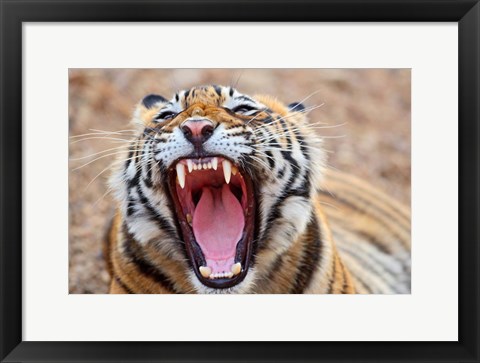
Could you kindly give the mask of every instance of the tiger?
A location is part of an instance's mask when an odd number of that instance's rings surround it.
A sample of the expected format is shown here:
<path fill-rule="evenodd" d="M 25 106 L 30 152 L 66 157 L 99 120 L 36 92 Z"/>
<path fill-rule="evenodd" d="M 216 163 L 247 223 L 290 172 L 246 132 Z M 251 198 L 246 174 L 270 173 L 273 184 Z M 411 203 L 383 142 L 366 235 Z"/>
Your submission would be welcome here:
<path fill-rule="evenodd" d="M 286 104 L 269 95 L 249 96 L 230 86 L 206 85 L 178 91 L 170 100 L 154 93 L 145 97 L 136 105 L 131 122 L 135 131 L 125 150 L 114 162 L 108 184 L 114 195 L 115 211 L 104 240 L 104 254 L 111 279 L 109 293 L 116 294 L 410 294 L 410 209 L 356 177 L 327 167 L 324 140 L 312 127 L 303 101 Z"/>

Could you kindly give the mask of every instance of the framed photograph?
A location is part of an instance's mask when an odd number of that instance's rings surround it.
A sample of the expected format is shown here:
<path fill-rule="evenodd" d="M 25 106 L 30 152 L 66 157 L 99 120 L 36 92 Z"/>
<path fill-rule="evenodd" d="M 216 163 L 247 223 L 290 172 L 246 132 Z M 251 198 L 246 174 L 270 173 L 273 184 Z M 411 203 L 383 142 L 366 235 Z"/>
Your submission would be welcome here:
<path fill-rule="evenodd" d="M 40 361 L 400 361 L 480 362 L 478 342 L 479 318 L 478 161 L 480 4 L 476 1 L 386 2 L 222 2 L 106 1 L 24 2 L 2 1 L 1 134 L 1 362 Z"/>

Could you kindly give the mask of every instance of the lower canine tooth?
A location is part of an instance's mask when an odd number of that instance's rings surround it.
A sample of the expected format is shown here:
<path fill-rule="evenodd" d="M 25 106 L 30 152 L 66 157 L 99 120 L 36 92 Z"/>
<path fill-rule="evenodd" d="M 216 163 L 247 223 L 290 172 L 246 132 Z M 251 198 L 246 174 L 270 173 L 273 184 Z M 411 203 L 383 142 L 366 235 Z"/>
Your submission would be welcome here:
<path fill-rule="evenodd" d="M 211 274 L 212 273 L 211 268 L 205 266 L 201 266 L 199 269 L 199 270 L 201 274 L 204 278 L 208 278 Z"/>
<path fill-rule="evenodd" d="M 231 267 L 231 271 L 233 275 L 238 275 L 241 271 L 241 267 L 242 267 L 240 262 L 238 262 L 234 264 Z"/>

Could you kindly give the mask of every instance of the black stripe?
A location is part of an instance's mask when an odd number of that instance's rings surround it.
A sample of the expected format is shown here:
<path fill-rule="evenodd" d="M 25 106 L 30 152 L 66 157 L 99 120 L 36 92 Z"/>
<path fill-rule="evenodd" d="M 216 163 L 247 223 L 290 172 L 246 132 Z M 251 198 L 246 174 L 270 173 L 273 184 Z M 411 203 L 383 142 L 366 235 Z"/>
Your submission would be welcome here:
<path fill-rule="evenodd" d="M 131 162 L 132 162 L 133 152 L 133 145 L 130 145 L 129 150 L 128 156 L 126 161 L 125 164 L 125 173 L 123 174 L 126 174 L 127 169 L 128 169 Z"/>
<path fill-rule="evenodd" d="M 346 276 L 347 277 L 344 264 L 343 265 L 343 261 L 339 262 L 341 263 L 343 278 L 343 282 L 341 294 L 346 294 L 346 289 L 348 285 Z"/>
<path fill-rule="evenodd" d="M 289 161 L 292 166 L 292 175 L 296 176 L 290 181 L 292 183 L 289 185 L 293 185 L 295 181 L 296 177 L 301 170 L 297 162 L 293 157 L 290 151 L 286 150 L 281 150 L 281 153 L 284 158 L 288 161 Z"/>
<path fill-rule="evenodd" d="M 143 193 L 141 186 L 137 186 L 137 192 L 139 196 L 139 200 L 140 202 L 150 215 L 150 219 L 158 225 L 160 229 L 168 233 L 170 238 L 176 238 L 176 231 L 173 226 L 169 223 L 167 219 L 160 215 L 156 209 L 152 206 L 150 202 Z"/>
<path fill-rule="evenodd" d="M 135 187 L 139 184 L 140 176 L 140 170 L 137 170 L 134 176 L 131 180 L 128 181 L 128 186 L 129 190 Z"/>
<path fill-rule="evenodd" d="M 149 159 L 149 160 L 146 166 L 147 168 L 146 175 L 144 179 L 143 178 L 144 183 L 147 188 L 153 188 L 152 175 L 153 164 L 152 159 Z"/>
<path fill-rule="evenodd" d="M 271 151 L 266 151 L 265 153 L 267 156 L 267 161 L 269 165 L 269 166 L 273 171 L 275 168 L 275 161 L 273 157 L 273 155 Z"/>
<path fill-rule="evenodd" d="M 215 85 L 213 86 L 215 91 L 220 98 L 222 95 L 222 91 L 221 87 L 217 86 L 219 85 Z"/>
<path fill-rule="evenodd" d="M 297 269 L 297 273 L 295 285 L 291 288 L 291 293 L 298 294 L 303 293 L 308 286 L 313 276 L 314 272 L 318 267 L 318 264 L 322 250 L 320 226 L 318 224 L 313 214 L 311 220 L 307 228 L 307 234 L 305 237 L 309 242 L 306 246 L 303 251 L 301 262 Z"/>
<path fill-rule="evenodd" d="M 127 226 L 124 223 L 123 228 L 123 232 L 126 238 L 123 244 L 124 250 L 126 254 L 130 261 L 136 265 L 141 273 L 146 276 L 150 277 L 153 279 L 169 292 L 174 293 L 172 292 L 178 293 L 174 285 L 166 275 L 165 275 L 154 266 L 150 262 L 146 260 L 144 254 L 139 247 L 137 242 L 132 235 L 128 230 Z"/>
<path fill-rule="evenodd" d="M 146 169 L 145 178 L 144 176 L 143 181 L 144 183 L 147 188 L 151 188 L 153 186 L 152 179 L 152 158 L 146 159 L 148 160 L 145 164 L 146 155 L 150 154 L 150 148 L 152 147 L 150 139 L 146 142 L 145 142 L 142 154 L 142 160 L 143 162 L 141 167 L 143 171 L 145 167 Z"/>
<path fill-rule="evenodd" d="M 298 164 L 298 163 L 293 157 L 291 151 L 286 150 L 282 150 L 281 152 L 285 159 L 289 161 L 292 165 L 294 170 L 295 170 L 296 169 L 300 173 L 301 169 Z M 279 120 L 285 135 L 287 142 L 287 148 L 291 148 L 292 145 L 291 138 L 289 135 L 289 132 L 288 127 L 284 120 L 281 117 Z M 295 181 L 295 178 L 291 181 L 291 185 L 293 185 Z M 294 171 L 293 174 L 296 175 L 298 174 Z"/>
<path fill-rule="evenodd" d="M 134 294 L 134 292 L 121 280 L 119 276 L 115 276 L 115 280 L 121 288 L 127 292 L 127 294 Z"/>
<path fill-rule="evenodd" d="M 291 173 L 288 181 L 286 184 L 288 188 L 294 184 L 298 174 L 294 171 L 300 171 L 301 169 L 298 164 L 298 163 L 292 156 L 290 151 L 286 150 L 282 150 L 283 148 L 275 137 L 269 139 L 268 146 L 269 146 L 274 149 L 278 149 L 284 158 L 285 159 L 291 164 L 291 168 L 292 172 Z M 287 135 L 287 141 L 289 145 L 291 144 L 290 139 Z M 268 152 L 267 150 L 266 155 Z"/>
<path fill-rule="evenodd" d="M 335 254 L 333 257 L 333 262 L 332 273 L 327 292 L 328 294 L 332 294 L 333 290 L 333 288 L 336 276 L 336 266 L 337 264 Z"/>
<path fill-rule="evenodd" d="M 129 197 L 127 207 L 127 215 L 128 217 L 132 216 L 135 212 L 135 201 Z"/>
<path fill-rule="evenodd" d="M 310 155 L 307 147 L 307 143 L 305 142 L 304 138 L 300 133 L 298 130 L 294 130 L 294 133 L 297 139 L 300 146 L 300 148 L 304 155 L 307 160 L 310 160 Z"/>
<path fill-rule="evenodd" d="M 135 206 L 135 202 L 136 202 L 130 194 L 131 190 L 136 187 L 137 187 L 139 183 L 140 173 L 141 172 L 137 171 L 132 179 L 128 181 L 127 192 L 128 192 L 127 211 L 127 216 L 129 217 L 136 213 Z"/>
<path fill-rule="evenodd" d="M 160 171 L 160 173 L 162 176 L 166 176 L 167 174 L 167 169 L 164 164 L 162 160 L 160 158 L 159 160 L 155 159 L 156 162 L 159 167 Z"/>

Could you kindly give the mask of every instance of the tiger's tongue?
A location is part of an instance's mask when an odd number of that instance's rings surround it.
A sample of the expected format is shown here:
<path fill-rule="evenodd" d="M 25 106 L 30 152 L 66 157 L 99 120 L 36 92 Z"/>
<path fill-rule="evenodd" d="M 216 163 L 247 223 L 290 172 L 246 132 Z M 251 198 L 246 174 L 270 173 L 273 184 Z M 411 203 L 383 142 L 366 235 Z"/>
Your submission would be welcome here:
<path fill-rule="evenodd" d="M 240 203 L 232 192 L 227 184 L 224 184 L 222 188 L 215 188 L 203 187 L 201 197 L 194 211 L 192 225 L 194 234 L 197 242 L 200 246 L 207 262 L 207 266 L 211 268 L 213 273 L 229 272 L 234 261 L 236 250 L 236 246 L 242 235 L 245 223 L 243 210 Z"/>

